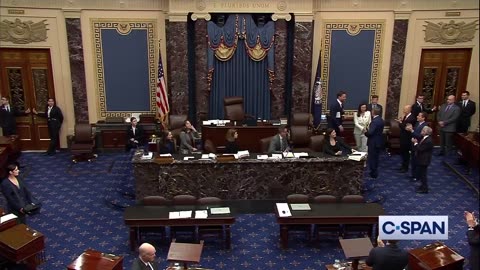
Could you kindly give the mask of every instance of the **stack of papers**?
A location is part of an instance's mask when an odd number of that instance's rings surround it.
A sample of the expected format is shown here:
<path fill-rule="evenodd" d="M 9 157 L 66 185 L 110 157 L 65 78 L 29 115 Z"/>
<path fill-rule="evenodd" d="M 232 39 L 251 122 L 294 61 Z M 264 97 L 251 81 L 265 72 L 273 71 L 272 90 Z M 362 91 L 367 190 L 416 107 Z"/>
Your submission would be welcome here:
<path fill-rule="evenodd" d="M 237 156 L 239 157 L 237 158 L 249 157 L 249 155 L 250 155 L 248 150 L 243 150 L 245 151 L 238 151 Z"/>
<path fill-rule="evenodd" d="M 208 153 L 210 154 L 202 154 L 201 159 L 216 159 L 216 155 L 212 153 Z"/>
<path fill-rule="evenodd" d="M 185 156 L 183 160 L 186 161 L 191 160 L 189 159 L 193 159 L 196 157 L 192 156 Z"/>
<path fill-rule="evenodd" d="M 173 156 L 169 153 L 165 154 L 161 154 L 158 156 L 163 157 L 171 157 Z"/>
<path fill-rule="evenodd" d="M 146 160 L 154 158 L 153 157 L 153 152 L 148 152 L 148 153 L 147 155 L 143 154 L 141 157 L 142 160 Z"/>
<path fill-rule="evenodd" d="M 287 217 L 292 216 L 292 215 L 289 208 L 288 203 L 276 203 L 277 208 L 279 216 L 282 217 Z"/>
<path fill-rule="evenodd" d="M 196 210 L 195 213 L 195 219 L 203 219 L 208 217 L 208 211 L 206 210 Z"/>
<path fill-rule="evenodd" d="M 294 153 L 294 156 L 297 158 L 303 157 L 307 157 L 309 156 L 307 152 L 302 152 L 298 153 Z"/>
<path fill-rule="evenodd" d="M 169 219 L 174 219 L 191 218 L 192 216 L 192 211 L 190 210 L 188 211 L 182 211 L 170 212 L 169 215 Z"/>
<path fill-rule="evenodd" d="M 309 204 L 307 203 L 300 203 L 298 204 L 290 204 L 291 209 L 295 211 L 306 211 L 311 210 L 311 208 Z"/>
<path fill-rule="evenodd" d="M 282 154 L 272 154 L 272 156 L 267 159 L 282 159 L 283 155 L 282 157 Z"/>
<path fill-rule="evenodd" d="M 368 152 L 355 152 L 348 156 L 349 161 L 350 160 L 359 161 L 366 159 L 367 153 Z"/>
<path fill-rule="evenodd" d="M 263 160 L 268 159 L 268 155 L 257 155 L 257 159 L 259 160 Z"/>
<path fill-rule="evenodd" d="M 230 208 L 228 207 L 218 207 L 214 208 L 211 208 L 210 211 L 212 215 L 215 214 L 230 214 Z"/>
<path fill-rule="evenodd" d="M 0 217 L 0 223 L 3 223 L 10 220 L 17 218 L 17 216 L 13 214 L 10 213 L 10 214 L 5 215 Z"/>

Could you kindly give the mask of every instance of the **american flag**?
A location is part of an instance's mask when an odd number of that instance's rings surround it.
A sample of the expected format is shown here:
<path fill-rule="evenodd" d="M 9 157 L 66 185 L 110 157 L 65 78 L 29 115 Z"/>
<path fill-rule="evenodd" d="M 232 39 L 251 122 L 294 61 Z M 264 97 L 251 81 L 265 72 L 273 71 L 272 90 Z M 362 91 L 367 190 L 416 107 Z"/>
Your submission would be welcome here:
<path fill-rule="evenodd" d="M 165 118 L 169 111 L 169 105 L 166 88 L 164 77 L 164 73 L 161 55 L 161 53 L 159 50 L 158 76 L 157 81 L 156 99 L 159 115 L 163 122 L 164 118 Z"/>

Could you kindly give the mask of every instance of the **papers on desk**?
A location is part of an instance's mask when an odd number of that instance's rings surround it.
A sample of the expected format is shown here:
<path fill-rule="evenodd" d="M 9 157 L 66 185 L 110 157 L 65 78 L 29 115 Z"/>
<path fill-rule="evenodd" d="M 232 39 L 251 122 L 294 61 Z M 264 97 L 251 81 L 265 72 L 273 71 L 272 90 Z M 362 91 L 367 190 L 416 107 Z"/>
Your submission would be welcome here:
<path fill-rule="evenodd" d="M 192 211 L 190 210 L 188 211 L 183 211 L 169 212 L 169 219 L 178 219 L 191 218 L 192 216 Z"/>
<path fill-rule="evenodd" d="M 204 219 L 208 217 L 208 211 L 206 210 L 196 210 L 195 213 L 195 219 Z"/>
<path fill-rule="evenodd" d="M 348 158 L 349 160 L 360 161 L 365 159 L 367 155 L 367 152 L 357 152 L 359 151 L 355 152 L 348 156 Z"/>
<path fill-rule="evenodd" d="M 213 120 L 202 121 L 202 124 L 205 125 L 209 125 L 224 126 L 228 123 L 230 123 L 230 120 L 225 120 L 215 119 L 211 119 Z"/>
<path fill-rule="evenodd" d="M 307 157 L 309 156 L 308 153 L 304 152 L 299 152 L 301 153 L 294 153 L 294 156 L 297 158 L 303 157 Z"/>
<path fill-rule="evenodd" d="M 188 160 L 196 158 L 193 156 L 186 156 L 182 159 L 185 161 L 189 161 Z"/>
<path fill-rule="evenodd" d="M 292 216 L 289 208 L 288 203 L 276 203 L 277 208 L 279 216 L 282 217 L 288 217 Z"/>
<path fill-rule="evenodd" d="M 212 153 L 208 153 L 210 154 L 202 154 L 201 159 L 216 159 L 216 155 Z"/>
<path fill-rule="evenodd" d="M 18 218 L 17 217 L 17 216 L 13 214 L 10 213 L 10 214 L 5 215 L 0 217 L 0 223 L 3 223 L 10 220 Z"/>
<path fill-rule="evenodd" d="M 311 210 L 311 208 L 309 204 L 307 203 L 299 203 L 297 204 L 290 204 L 291 209 L 297 211 L 307 211 Z"/>
<path fill-rule="evenodd" d="M 243 150 L 245 151 L 238 151 L 237 154 L 238 157 L 237 158 L 249 157 L 250 155 L 248 150 Z"/>
<path fill-rule="evenodd" d="M 153 152 L 148 152 L 148 153 L 147 155 L 143 154 L 141 157 L 142 160 L 146 160 L 154 158 L 153 157 Z"/>
<path fill-rule="evenodd" d="M 264 160 L 268 159 L 268 155 L 257 155 L 257 159 L 260 160 Z"/>
<path fill-rule="evenodd" d="M 282 153 L 283 157 L 288 158 L 293 158 L 294 156 L 293 152 L 284 152 Z"/>
<path fill-rule="evenodd" d="M 171 157 L 173 156 L 169 153 L 165 154 L 161 154 L 158 156 L 163 157 Z"/>
<path fill-rule="evenodd" d="M 213 208 L 210 208 L 210 212 L 212 215 L 217 214 L 230 214 L 230 208 L 228 207 L 217 207 Z"/>
<path fill-rule="evenodd" d="M 283 158 L 282 154 L 272 154 L 272 156 L 267 159 L 282 159 Z"/>

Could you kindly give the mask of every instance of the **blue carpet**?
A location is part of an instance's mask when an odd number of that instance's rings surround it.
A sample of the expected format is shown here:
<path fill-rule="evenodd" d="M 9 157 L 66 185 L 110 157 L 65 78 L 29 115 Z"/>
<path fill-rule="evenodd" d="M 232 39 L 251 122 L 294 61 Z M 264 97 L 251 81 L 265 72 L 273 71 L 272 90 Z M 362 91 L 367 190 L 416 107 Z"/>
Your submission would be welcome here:
<path fill-rule="evenodd" d="M 46 235 L 46 263 L 38 268 L 43 270 L 65 269 L 67 265 L 86 249 L 91 248 L 106 252 L 124 256 L 124 268 L 129 270 L 132 261 L 137 255 L 129 250 L 128 239 L 128 230 L 123 221 L 123 214 L 121 207 L 135 203 L 132 195 L 134 191 L 132 171 L 129 155 L 124 153 L 102 154 L 93 163 L 80 163 L 72 165 L 68 153 L 60 153 L 52 157 L 34 153 L 24 153 L 19 161 L 26 166 L 20 173 L 36 197 L 44 203 L 41 214 L 28 218 L 28 225 Z M 449 239 L 445 243 L 464 257 L 469 258 L 469 249 L 465 234 L 466 228 L 463 216 L 463 210 L 479 210 L 478 199 L 471 189 L 444 165 L 441 159 L 435 157 L 429 171 L 430 194 L 416 194 L 412 183 L 408 182 L 407 175 L 396 172 L 400 162 L 399 156 L 385 156 L 381 160 L 380 174 L 378 180 L 366 180 L 367 198 L 373 200 L 383 197 L 383 206 L 388 214 L 419 215 L 449 215 Z M 344 259 L 338 240 L 330 239 L 309 243 L 299 235 L 291 238 L 289 250 L 280 250 L 279 245 L 279 231 L 273 214 L 239 215 L 232 229 L 232 251 L 222 250 L 219 244 L 207 241 L 201 263 L 203 267 L 218 269 L 321 269 L 335 259 Z M 158 261 L 162 267 L 167 265 L 165 260 L 169 245 L 156 243 Z M 400 244 L 406 248 L 417 248 L 432 241 L 405 241 Z"/>

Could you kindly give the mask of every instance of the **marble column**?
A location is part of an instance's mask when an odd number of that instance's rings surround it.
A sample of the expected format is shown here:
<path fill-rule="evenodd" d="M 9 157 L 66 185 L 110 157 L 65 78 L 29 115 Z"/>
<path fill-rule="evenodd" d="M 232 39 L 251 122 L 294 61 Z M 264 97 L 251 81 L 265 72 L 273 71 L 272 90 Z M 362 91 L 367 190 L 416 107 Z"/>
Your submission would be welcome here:
<path fill-rule="evenodd" d="M 275 55 L 274 60 L 275 66 L 274 71 L 275 77 L 272 85 L 271 94 L 271 119 L 278 119 L 281 117 L 287 117 L 284 115 L 285 95 L 285 83 L 286 61 L 286 53 L 287 31 L 287 23 L 284 19 L 280 19 L 275 22 Z"/>
<path fill-rule="evenodd" d="M 65 18 L 66 25 L 68 45 L 70 64 L 72 83 L 72 93 L 74 106 L 75 120 L 76 123 L 81 122 L 89 122 L 87 97 L 85 76 L 84 59 L 82 37 L 80 18 Z"/>
<path fill-rule="evenodd" d="M 187 22 L 174 22 L 166 21 L 167 58 L 167 66 L 169 97 L 170 106 L 171 110 L 170 114 L 188 114 L 188 69 L 187 46 Z"/>
<path fill-rule="evenodd" d="M 313 28 L 313 22 L 295 22 L 294 54 L 292 88 L 292 94 L 293 98 L 292 103 L 292 112 L 309 112 L 310 87 L 312 64 Z"/>
<path fill-rule="evenodd" d="M 402 79 L 404 59 L 407 35 L 408 25 L 408 19 L 397 19 L 394 23 L 394 28 L 392 45 L 391 58 L 389 73 L 389 78 L 388 82 L 386 107 L 385 116 L 386 120 L 392 119 L 397 117 L 399 110 L 399 105 L 401 90 Z"/>
<path fill-rule="evenodd" d="M 197 126 L 199 126 L 200 120 L 208 118 L 209 102 L 209 98 L 210 90 L 208 87 L 207 77 L 208 73 L 207 60 L 207 21 L 203 19 L 200 19 L 195 22 L 195 74 L 196 92 L 196 96 Z"/>

